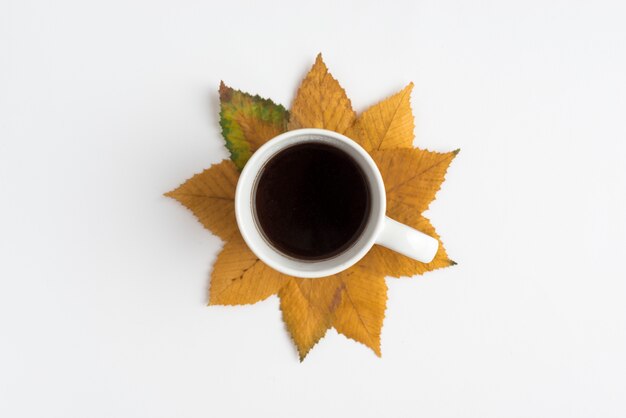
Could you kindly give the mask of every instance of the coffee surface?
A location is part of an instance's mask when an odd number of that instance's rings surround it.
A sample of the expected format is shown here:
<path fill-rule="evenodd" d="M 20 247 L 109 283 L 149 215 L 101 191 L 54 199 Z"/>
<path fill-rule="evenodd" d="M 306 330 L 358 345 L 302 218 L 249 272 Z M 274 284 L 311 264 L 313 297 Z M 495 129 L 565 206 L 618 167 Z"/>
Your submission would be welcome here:
<path fill-rule="evenodd" d="M 257 182 L 255 197 L 256 217 L 263 234 L 272 246 L 290 256 L 301 259 L 312 260 L 328 258 L 338 254 L 346 249 L 360 236 L 369 214 L 369 190 L 364 174 L 356 162 L 344 151 L 326 144 L 315 142 L 308 142 L 289 147 L 276 154 L 264 167 Z"/>

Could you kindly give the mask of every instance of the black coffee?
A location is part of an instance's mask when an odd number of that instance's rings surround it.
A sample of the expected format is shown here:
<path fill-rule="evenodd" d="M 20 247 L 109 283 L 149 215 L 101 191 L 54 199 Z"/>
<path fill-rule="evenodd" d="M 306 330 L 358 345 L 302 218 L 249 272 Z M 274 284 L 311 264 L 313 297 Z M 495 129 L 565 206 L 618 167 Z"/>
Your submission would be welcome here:
<path fill-rule="evenodd" d="M 257 182 L 255 199 L 257 220 L 267 240 L 278 250 L 292 257 L 310 260 L 323 259 L 339 254 L 350 246 L 360 235 L 366 223 L 369 213 L 369 190 L 364 174 L 356 162 L 346 153 L 332 146 L 315 142 L 309 142 L 292 146 L 281 151 L 272 158 L 263 169 Z"/>

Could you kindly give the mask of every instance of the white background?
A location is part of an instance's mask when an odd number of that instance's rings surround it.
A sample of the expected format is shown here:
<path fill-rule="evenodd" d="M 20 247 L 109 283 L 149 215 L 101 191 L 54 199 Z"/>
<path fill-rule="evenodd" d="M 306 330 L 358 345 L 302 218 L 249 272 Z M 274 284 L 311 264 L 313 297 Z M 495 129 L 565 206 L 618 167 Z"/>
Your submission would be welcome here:
<path fill-rule="evenodd" d="M 626 411 L 626 10 L 622 1 L 436 1 L 376 2 L 162 1 L 0 0 L 0 417 L 328 417 L 625 417 Z M 200 170 L 227 157 L 218 129 L 218 81 L 289 104 L 298 84 L 320 50 L 359 112 L 413 80 L 416 145 L 439 151 L 461 148 L 430 215 L 458 266 L 411 279 L 389 279 L 389 301 L 383 333 L 383 358 L 331 331 L 301 365 L 281 321 L 277 298 L 247 307 L 205 307 L 208 278 L 221 241 L 202 228 L 184 208 L 160 195 Z"/>

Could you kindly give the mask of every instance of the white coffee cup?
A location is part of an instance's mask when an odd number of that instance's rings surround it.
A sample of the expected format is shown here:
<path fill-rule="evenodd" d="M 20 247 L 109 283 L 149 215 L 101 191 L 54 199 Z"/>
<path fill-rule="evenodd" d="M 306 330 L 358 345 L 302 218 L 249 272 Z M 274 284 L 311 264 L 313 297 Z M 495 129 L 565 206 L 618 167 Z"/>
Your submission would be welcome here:
<path fill-rule="evenodd" d="M 242 171 L 236 188 L 235 205 L 236 218 L 241 233 L 249 248 L 267 265 L 278 271 L 291 276 L 306 278 L 317 278 L 339 273 L 355 264 L 376 244 L 386 247 L 418 261 L 431 262 L 439 248 L 437 240 L 415 229 L 400 223 L 386 216 L 386 196 L 384 183 L 379 170 L 372 158 L 362 147 L 348 137 L 332 131 L 321 129 L 299 129 L 284 133 L 272 139 L 260 147 L 250 158 Z M 331 145 L 349 154 L 363 171 L 370 190 L 370 206 L 369 217 L 360 235 L 349 248 L 330 258 L 319 260 L 302 260 L 287 255 L 274 248 L 265 238 L 256 220 L 254 202 L 256 181 L 266 163 L 282 150 L 293 145 L 312 141 Z"/>

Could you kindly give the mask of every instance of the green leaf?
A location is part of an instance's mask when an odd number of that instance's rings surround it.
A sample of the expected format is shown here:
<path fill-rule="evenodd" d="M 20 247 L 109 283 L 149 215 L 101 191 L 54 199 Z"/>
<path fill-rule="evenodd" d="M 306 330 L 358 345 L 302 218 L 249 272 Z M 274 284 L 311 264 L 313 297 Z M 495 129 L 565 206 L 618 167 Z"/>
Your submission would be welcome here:
<path fill-rule="evenodd" d="M 222 128 L 222 134 L 231 155 L 231 159 L 239 170 L 243 168 L 253 152 L 270 139 L 286 131 L 289 117 L 289 113 L 284 107 L 269 100 L 234 89 L 221 82 L 219 90 L 221 108 L 220 113 L 220 124 Z"/>

